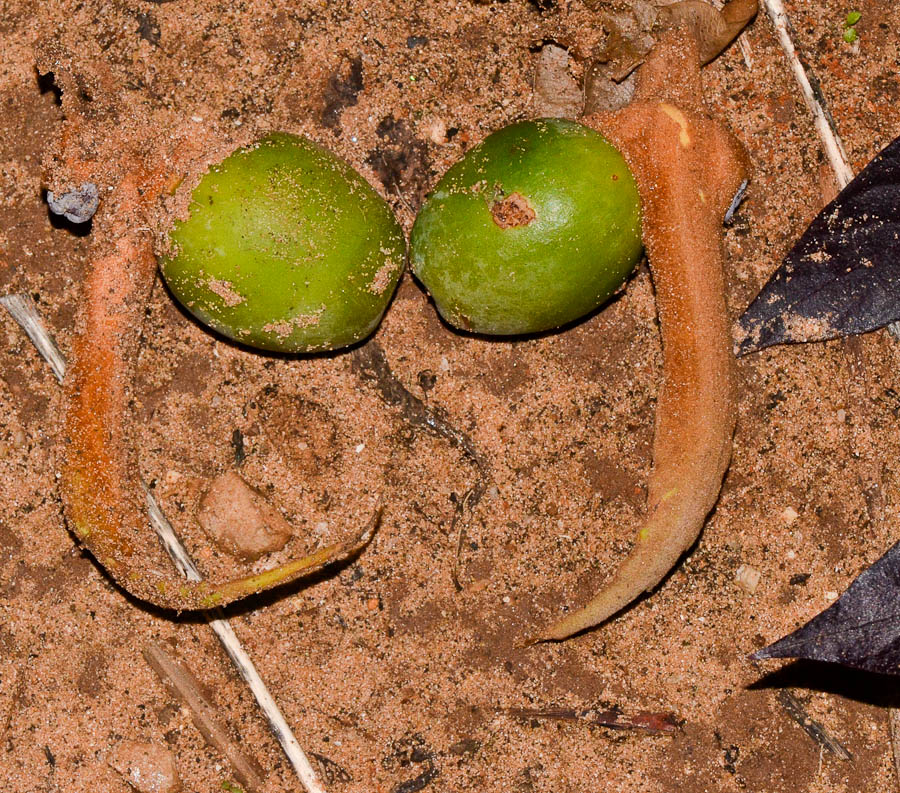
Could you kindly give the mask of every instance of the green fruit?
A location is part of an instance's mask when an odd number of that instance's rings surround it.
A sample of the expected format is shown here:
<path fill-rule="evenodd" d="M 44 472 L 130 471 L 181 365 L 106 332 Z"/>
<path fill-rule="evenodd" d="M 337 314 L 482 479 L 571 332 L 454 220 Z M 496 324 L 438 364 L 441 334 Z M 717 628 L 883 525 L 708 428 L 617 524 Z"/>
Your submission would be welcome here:
<path fill-rule="evenodd" d="M 161 270 L 174 296 L 199 320 L 233 340 L 265 350 L 295 352 L 330 350 L 348 345 L 367 337 L 381 320 L 405 262 L 404 235 L 388 205 L 351 166 L 305 138 L 278 132 L 235 152 L 204 174 L 192 195 L 188 220 L 176 222 L 169 236 L 169 254 L 161 258 Z"/>
<path fill-rule="evenodd" d="M 641 256 L 640 205 L 636 184 L 622 155 L 598 132 L 565 119 L 518 122 L 490 135 L 445 173 L 417 216 L 410 238 L 411 267 L 433 298 L 441 315 L 455 327 L 486 334 L 532 333 L 558 327 L 583 316 L 601 305 L 625 280 Z"/>

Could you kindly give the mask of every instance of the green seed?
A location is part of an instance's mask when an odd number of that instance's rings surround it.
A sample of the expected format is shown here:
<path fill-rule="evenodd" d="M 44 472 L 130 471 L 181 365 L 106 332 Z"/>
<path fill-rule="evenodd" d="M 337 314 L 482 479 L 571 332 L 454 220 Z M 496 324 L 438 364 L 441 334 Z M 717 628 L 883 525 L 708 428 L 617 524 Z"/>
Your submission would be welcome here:
<path fill-rule="evenodd" d="M 231 339 L 257 348 L 288 353 L 337 349 L 363 339 L 375 329 L 387 306 L 405 262 L 404 235 L 388 205 L 351 166 L 307 139 L 277 132 L 244 149 L 237 150 L 204 175 L 192 195 L 189 219 L 175 224 L 169 236 L 170 254 L 161 259 L 161 271 L 174 296 L 200 321 Z"/>
<path fill-rule="evenodd" d="M 441 315 L 455 327 L 480 333 L 504 335 L 539 332 L 569 323 L 602 305 L 627 277 L 641 256 L 640 205 L 636 184 L 621 154 L 600 133 L 565 119 L 518 122 L 490 135 L 450 169 L 438 183 L 416 219 L 410 239 L 411 267 L 433 298 Z"/>

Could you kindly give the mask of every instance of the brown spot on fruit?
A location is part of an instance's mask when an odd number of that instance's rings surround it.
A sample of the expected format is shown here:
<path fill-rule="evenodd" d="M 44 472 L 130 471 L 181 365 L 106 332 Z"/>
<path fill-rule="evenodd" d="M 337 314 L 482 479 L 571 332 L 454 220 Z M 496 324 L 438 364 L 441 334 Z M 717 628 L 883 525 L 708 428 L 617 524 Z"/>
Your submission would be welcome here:
<path fill-rule="evenodd" d="M 495 224 L 502 229 L 527 226 L 535 219 L 536 215 L 525 197 L 516 191 L 501 200 L 494 202 L 491 207 L 492 218 Z"/>

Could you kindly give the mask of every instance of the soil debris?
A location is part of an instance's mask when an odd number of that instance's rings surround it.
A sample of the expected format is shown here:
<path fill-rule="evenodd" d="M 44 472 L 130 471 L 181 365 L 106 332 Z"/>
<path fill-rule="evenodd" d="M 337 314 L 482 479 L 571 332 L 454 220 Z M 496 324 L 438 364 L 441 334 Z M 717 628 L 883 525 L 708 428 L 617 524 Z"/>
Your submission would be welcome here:
<path fill-rule="evenodd" d="M 445 412 L 438 408 L 431 408 L 407 389 L 392 372 L 382 348 L 378 342 L 373 340 L 353 352 L 351 367 L 362 379 L 373 382 L 381 398 L 389 405 L 400 408 L 403 420 L 414 428 L 425 430 L 447 440 L 455 447 L 460 449 L 476 471 L 476 480 L 461 496 L 450 494 L 454 504 L 454 512 L 450 532 L 457 532 L 457 549 L 451 576 L 456 590 L 461 592 L 462 586 L 459 580 L 459 571 L 467 521 L 485 493 L 490 477 L 487 461 L 476 449 L 469 436 L 456 428 L 447 420 Z"/>
<path fill-rule="evenodd" d="M 412 214 L 417 211 L 433 181 L 433 172 L 427 144 L 417 137 L 413 129 L 405 120 L 388 115 L 379 122 L 376 132 L 382 142 L 366 157 L 366 162 L 375 172 L 382 184 L 390 193 L 395 194 Z"/>
<path fill-rule="evenodd" d="M 335 129 L 340 125 L 342 114 L 344 110 L 357 104 L 359 94 L 364 88 L 363 68 L 362 59 L 358 56 L 344 56 L 337 70 L 329 77 L 323 97 L 324 105 L 321 115 L 321 121 L 324 126 Z"/>
<path fill-rule="evenodd" d="M 546 709 L 512 708 L 506 711 L 515 718 L 526 720 L 547 720 L 580 722 L 591 725 L 605 727 L 617 730 L 632 730 L 650 733 L 674 733 L 679 727 L 678 721 L 672 713 L 641 711 L 629 716 L 617 709 L 584 709 L 580 710 L 559 708 Z"/>

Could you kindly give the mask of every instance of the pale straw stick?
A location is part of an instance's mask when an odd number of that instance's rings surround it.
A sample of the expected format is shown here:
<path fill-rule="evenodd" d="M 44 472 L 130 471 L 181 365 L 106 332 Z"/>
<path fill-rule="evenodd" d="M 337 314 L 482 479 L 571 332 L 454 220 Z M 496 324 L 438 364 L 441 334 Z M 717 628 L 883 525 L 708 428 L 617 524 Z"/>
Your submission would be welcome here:
<path fill-rule="evenodd" d="M 241 676 L 245 680 L 300 781 L 307 793 L 326 793 L 308 759 L 248 655 L 242 646 L 228 621 L 223 619 L 218 608 L 205 617 Z M 32 298 L 22 293 L 0 297 L 0 302 L 22 328 L 51 367 L 56 378 L 62 382 L 67 364 L 57 345 L 45 328 Z M 143 485 L 152 526 L 178 569 L 190 581 L 200 581 L 202 577 L 147 487 Z"/>
<path fill-rule="evenodd" d="M 853 179 L 853 172 L 848 163 L 846 153 L 832 117 L 826 106 L 817 79 L 809 74 L 797 54 L 791 35 L 791 24 L 781 0 L 762 0 L 775 28 L 776 33 L 807 106 L 814 118 L 815 125 L 841 190 Z"/>

